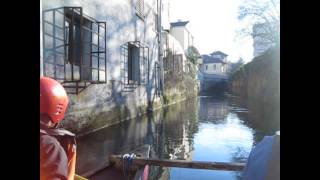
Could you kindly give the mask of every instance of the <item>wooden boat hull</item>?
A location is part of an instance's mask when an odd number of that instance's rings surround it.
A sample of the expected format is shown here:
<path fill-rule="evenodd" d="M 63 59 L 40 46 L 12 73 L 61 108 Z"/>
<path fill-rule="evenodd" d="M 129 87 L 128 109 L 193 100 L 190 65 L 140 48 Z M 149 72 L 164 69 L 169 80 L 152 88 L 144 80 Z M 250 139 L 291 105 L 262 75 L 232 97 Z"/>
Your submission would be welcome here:
<path fill-rule="evenodd" d="M 88 179 L 76 174 L 75 175 L 74 180 L 88 180 Z"/>

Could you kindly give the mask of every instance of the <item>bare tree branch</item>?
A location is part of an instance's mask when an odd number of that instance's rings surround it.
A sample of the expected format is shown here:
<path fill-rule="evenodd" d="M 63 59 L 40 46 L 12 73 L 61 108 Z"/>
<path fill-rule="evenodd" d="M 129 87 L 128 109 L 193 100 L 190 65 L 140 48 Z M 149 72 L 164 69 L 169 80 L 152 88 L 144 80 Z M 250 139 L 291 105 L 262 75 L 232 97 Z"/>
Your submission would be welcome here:
<path fill-rule="evenodd" d="M 273 43 L 277 43 L 279 42 L 280 30 L 280 16 L 278 12 L 279 2 L 278 0 L 270 0 L 266 2 L 263 3 L 251 0 L 252 1 L 246 1 L 243 5 L 239 7 L 239 11 L 238 18 L 240 20 L 244 20 L 248 18 L 252 18 L 250 20 L 251 24 L 245 29 L 251 29 L 249 30 L 242 30 L 238 31 L 238 33 L 242 33 L 243 36 L 247 36 L 250 35 L 255 37 L 259 37 L 265 40 L 269 41 Z M 259 28 L 261 32 L 254 32 L 251 30 L 255 27 L 253 26 L 260 24 Z M 247 32 L 252 32 L 251 34 Z"/>

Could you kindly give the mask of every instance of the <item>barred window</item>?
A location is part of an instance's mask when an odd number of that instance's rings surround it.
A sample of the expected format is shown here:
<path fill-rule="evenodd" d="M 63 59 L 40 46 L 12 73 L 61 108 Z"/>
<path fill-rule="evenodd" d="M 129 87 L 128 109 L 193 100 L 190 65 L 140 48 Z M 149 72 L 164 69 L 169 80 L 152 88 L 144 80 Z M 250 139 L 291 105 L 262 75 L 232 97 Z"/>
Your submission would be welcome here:
<path fill-rule="evenodd" d="M 106 81 L 106 31 L 106 22 L 99 22 L 90 17 L 83 15 L 81 7 L 63 7 L 61 8 L 51 9 L 43 11 L 43 46 L 44 68 L 44 75 L 58 80 L 67 88 L 75 89 L 74 93 L 79 93 L 79 87 L 83 88 L 87 87 L 87 83 L 105 83 Z M 79 83 L 84 83 L 84 85 L 79 85 Z"/>
<path fill-rule="evenodd" d="M 147 83 L 148 79 L 148 75 L 149 71 L 148 67 L 149 61 L 149 50 L 148 46 L 147 46 L 142 43 L 138 41 L 134 41 L 132 42 L 128 42 L 122 45 L 121 48 L 121 75 L 122 81 L 121 79 L 122 84 L 126 86 L 129 85 L 139 85 Z"/>

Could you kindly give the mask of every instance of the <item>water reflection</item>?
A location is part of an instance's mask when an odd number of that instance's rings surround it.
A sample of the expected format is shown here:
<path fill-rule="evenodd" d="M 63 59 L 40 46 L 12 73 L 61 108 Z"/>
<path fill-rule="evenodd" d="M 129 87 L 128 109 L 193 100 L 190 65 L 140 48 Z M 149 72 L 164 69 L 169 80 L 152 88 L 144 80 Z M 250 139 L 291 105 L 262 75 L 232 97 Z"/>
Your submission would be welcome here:
<path fill-rule="evenodd" d="M 252 117 L 245 107 L 240 106 L 233 99 L 206 97 L 200 97 L 170 106 L 157 112 L 133 119 L 111 127 L 103 129 L 97 132 L 78 138 L 78 144 L 77 173 L 82 174 L 92 169 L 102 167 L 108 164 L 107 155 L 111 153 L 117 154 L 127 152 L 144 144 L 150 144 L 152 147 L 152 156 L 161 158 L 208 161 L 233 162 L 237 162 L 246 161 L 253 144 L 260 140 L 265 134 L 270 134 L 268 130 L 256 126 L 248 120 Z M 236 172 L 203 170 L 176 168 L 168 168 L 153 167 L 149 179 L 241 179 L 241 174 Z"/>
<path fill-rule="evenodd" d="M 211 122 L 216 124 L 219 123 L 223 123 L 224 120 L 227 115 L 228 115 L 229 109 L 227 101 L 223 99 L 220 99 L 208 97 L 200 97 L 199 117 L 199 120 L 202 122 Z"/>
<path fill-rule="evenodd" d="M 280 130 L 280 110 L 279 103 L 275 102 L 272 105 L 268 104 L 264 104 L 252 101 L 247 101 L 243 99 L 240 97 L 236 97 L 234 98 L 230 98 L 228 101 L 234 106 L 242 107 L 248 109 L 248 111 L 244 111 L 240 110 L 235 111 L 239 119 L 241 119 L 245 124 L 245 125 L 254 129 L 253 134 L 254 132 L 254 144 L 255 144 L 263 139 L 262 138 L 266 135 L 273 135 L 276 131 Z"/>
<path fill-rule="evenodd" d="M 105 166 L 109 164 L 108 158 L 107 158 L 109 154 L 114 154 L 125 153 L 131 150 L 141 146 L 144 144 L 150 144 L 153 142 L 154 126 L 154 118 L 140 117 L 109 127 L 79 138 L 77 139 L 78 143 L 77 161 L 77 165 L 76 169 L 79 174 L 85 173 L 93 169 L 98 169 Z"/>
<path fill-rule="evenodd" d="M 248 156 L 252 146 L 253 140 L 253 130 L 245 125 L 242 120 L 240 120 L 235 112 L 233 112 L 227 100 L 208 97 L 200 97 L 199 99 L 200 103 L 198 111 L 199 112 L 198 117 L 199 121 L 198 123 L 199 129 L 193 138 L 194 150 L 192 160 L 224 162 L 238 162 L 245 161 Z M 238 173 L 234 172 L 222 171 L 202 170 L 177 168 L 171 168 L 170 173 L 170 179 L 236 179 L 240 177 Z"/>

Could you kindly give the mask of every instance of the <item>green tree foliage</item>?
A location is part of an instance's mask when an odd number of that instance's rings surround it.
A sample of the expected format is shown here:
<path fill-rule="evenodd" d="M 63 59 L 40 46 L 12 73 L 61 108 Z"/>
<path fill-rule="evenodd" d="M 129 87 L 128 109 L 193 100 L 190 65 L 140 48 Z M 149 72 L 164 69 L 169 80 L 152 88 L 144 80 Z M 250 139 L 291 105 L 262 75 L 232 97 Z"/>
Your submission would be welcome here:
<path fill-rule="evenodd" d="M 230 63 L 230 69 L 229 74 L 232 74 L 238 70 L 242 67 L 243 67 L 244 63 L 245 64 L 244 60 L 240 57 L 238 61 L 234 63 Z"/>
<path fill-rule="evenodd" d="M 197 74 L 197 70 L 198 62 L 199 58 L 201 58 L 201 56 L 198 50 L 198 49 L 193 46 L 189 46 L 185 53 L 187 60 L 188 73 L 191 77 L 192 79 L 196 79 Z"/>
<path fill-rule="evenodd" d="M 191 62 L 195 65 L 199 64 L 198 63 L 198 59 L 202 57 L 201 56 L 198 50 L 194 46 L 190 46 L 186 51 L 186 56 L 187 60 Z"/>

